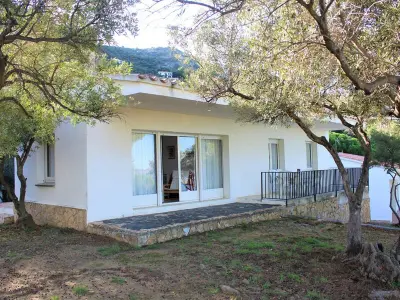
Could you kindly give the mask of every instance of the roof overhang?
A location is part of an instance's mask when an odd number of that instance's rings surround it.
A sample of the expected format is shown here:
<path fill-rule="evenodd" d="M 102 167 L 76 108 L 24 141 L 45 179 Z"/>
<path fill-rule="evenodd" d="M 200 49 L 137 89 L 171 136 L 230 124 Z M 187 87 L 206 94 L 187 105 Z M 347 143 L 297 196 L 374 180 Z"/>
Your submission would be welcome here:
<path fill-rule="evenodd" d="M 130 75 L 115 75 L 111 76 L 121 87 L 123 95 L 129 96 L 128 106 L 140 109 L 163 111 L 196 115 L 202 115 L 211 117 L 222 118 L 236 119 L 235 112 L 226 99 L 220 99 L 214 103 L 208 103 L 201 98 L 198 94 L 194 93 L 172 79 L 167 79 L 162 82 L 160 78 L 147 76 L 144 77 L 136 74 Z M 315 127 L 324 130 L 341 130 L 345 127 L 336 120 L 327 120 L 325 121 L 315 121 Z"/>
<path fill-rule="evenodd" d="M 148 77 L 142 79 L 137 75 L 129 75 L 125 76 L 111 76 L 121 87 L 123 95 L 130 96 L 128 103 L 128 107 L 134 107 L 140 109 L 164 111 L 186 114 L 199 115 L 220 118 L 228 118 L 235 119 L 235 115 L 232 108 L 226 100 L 221 99 L 214 103 L 208 103 L 202 99 L 199 95 L 190 91 L 178 83 L 172 84 L 173 80 L 167 79 L 165 83 L 158 80 L 152 80 Z"/>

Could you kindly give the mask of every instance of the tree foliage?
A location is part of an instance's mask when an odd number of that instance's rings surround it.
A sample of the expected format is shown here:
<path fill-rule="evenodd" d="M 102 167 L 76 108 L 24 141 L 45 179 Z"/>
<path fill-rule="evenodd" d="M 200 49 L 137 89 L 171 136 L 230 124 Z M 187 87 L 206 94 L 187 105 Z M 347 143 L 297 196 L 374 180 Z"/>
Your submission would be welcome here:
<path fill-rule="evenodd" d="M 9 197 L 13 202 L 21 225 L 28 226 L 33 223 L 32 218 L 25 209 L 26 181 L 23 170 L 24 165 L 31 152 L 39 144 L 54 143 L 54 130 L 62 122 L 66 121 L 74 123 L 81 122 L 107 121 L 116 115 L 115 108 L 124 100 L 118 86 L 109 78 L 110 74 L 120 73 L 127 74 L 130 70 L 129 64 L 118 64 L 114 61 L 109 61 L 97 51 L 102 43 L 112 41 L 113 35 L 127 32 L 136 33 L 136 15 L 127 7 L 135 2 L 131 0 L 54 0 L 4 0 L 0 9 L 0 183 L 6 190 Z M 22 185 L 18 195 L 5 179 L 4 170 L 5 158 L 15 157 L 17 177 Z"/>
<path fill-rule="evenodd" d="M 354 89 L 363 91 L 367 95 L 380 94 L 375 98 L 388 103 L 382 107 L 387 114 L 399 117 L 399 108 L 400 100 L 398 88 L 400 80 L 398 73 L 399 55 L 400 2 L 392 0 L 375 1 L 365 0 L 348 0 L 344 1 L 328 0 L 297 0 L 289 1 L 285 0 L 249 1 L 236 0 L 208 1 L 196 1 L 177 0 L 180 6 L 186 4 L 197 5 L 208 11 L 200 13 L 195 21 L 196 28 L 200 26 L 204 20 L 215 20 L 215 16 L 225 16 L 234 15 L 239 16 L 236 26 L 244 25 L 246 38 L 252 38 L 253 46 L 258 46 L 256 51 L 267 53 L 272 60 L 280 56 L 290 56 L 294 53 L 298 59 L 298 53 L 306 53 L 302 60 L 310 63 L 314 70 L 323 75 L 329 77 L 330 68 L 325 67 L 331 63 L 339 72 L 335 72 L 332 77 L 339 75 L 343 82 L 342 91 L 354 92 Z M 192 32 L 194 28 L 189 28 L 185 33 Z M 185 42 L 183 38 L 178 36 L 178 40 Z"/>
<path fill-rule="evenodd" d="M 400 124 L 396 122 L 392 122 L 384 124 L 374 124 L 374 126 L 371 126 L 370 131 L 372 143 L 372 157 L 373 161 L 388 168 L 400 166 Z"/>
<path fill-rule="evenodd" d="M 364 152 L 359 141 L 355 138 L 344 132 L 330 132 L 329 135 L 329 141 L 334 147 L 338 152 L 348 153 L 358 155 L 362 155 L 365 153 Z"/>

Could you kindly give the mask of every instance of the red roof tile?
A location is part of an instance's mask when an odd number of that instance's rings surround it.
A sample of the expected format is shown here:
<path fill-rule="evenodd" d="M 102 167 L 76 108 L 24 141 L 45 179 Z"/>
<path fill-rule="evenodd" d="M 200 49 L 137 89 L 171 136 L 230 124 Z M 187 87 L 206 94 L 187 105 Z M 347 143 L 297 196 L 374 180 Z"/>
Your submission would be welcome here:
<path fill-rule="evenodd" d="M 362 162 L 364 158 L 364 156 L 352 154 L 344 153 L 339 153 L 339 155 L 341 158 L 345 158 L 353 160 Z"/>

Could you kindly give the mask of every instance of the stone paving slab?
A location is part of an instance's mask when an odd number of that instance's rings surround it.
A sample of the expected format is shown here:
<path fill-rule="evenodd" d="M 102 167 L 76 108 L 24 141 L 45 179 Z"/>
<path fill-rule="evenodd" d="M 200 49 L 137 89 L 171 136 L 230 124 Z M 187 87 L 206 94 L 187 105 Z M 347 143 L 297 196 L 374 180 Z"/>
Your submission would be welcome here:
<path fill-rule="evenodd" d="M 273 205 L 248 203 L 232 203 L 230 204 L 176 211 L 149 215 L 135 216 L 89 223 L 87 227 L 88 232 L 108 237 L 137 246 L 144 246 L 179 238 L 190 235 L 214 230 L 227 228 L 243 224 L 262 221 L 279 218 L 280 214 L 275 212 L 280 206 L 274 207 Z"/>
<path fill-rule="evenodd" d="M 113 225 L 132 230 L 138 230 L 151 229 L 168 226 L 169 225 L 180 224 L 213 218 L 250 212 L 262 209 L 272 208 L 274 205 L 267 204 L 245 203 L 233 203 L 229 204 L 182 210 L 155 214 L 126 217 L 101 221 L 105 224 Z"/>

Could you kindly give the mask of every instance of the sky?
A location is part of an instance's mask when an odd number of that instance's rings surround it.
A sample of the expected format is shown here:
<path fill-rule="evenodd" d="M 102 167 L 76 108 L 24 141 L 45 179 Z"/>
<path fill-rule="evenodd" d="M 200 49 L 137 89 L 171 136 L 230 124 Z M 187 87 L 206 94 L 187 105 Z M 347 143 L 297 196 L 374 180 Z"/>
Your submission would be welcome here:
<path fill-rule="evenodd" d="M 169 25 L 190 26 L 192 18 L 199 9 L 195 6 L 187 7 L 184 14 L 179 16 L 176 10 L 176 6 L 169 8 L 164 8 L 169 2 L 164 2 L 152 7 L 154 2 L 151 0 L 144 0 L 137 4 L 134 9 L 137 13 L 138 20 L 139 32 L 137 36 L 115 36 L 116 45 L 131 48 L 169 47 L 169 37 L 167 29 Z"/>

